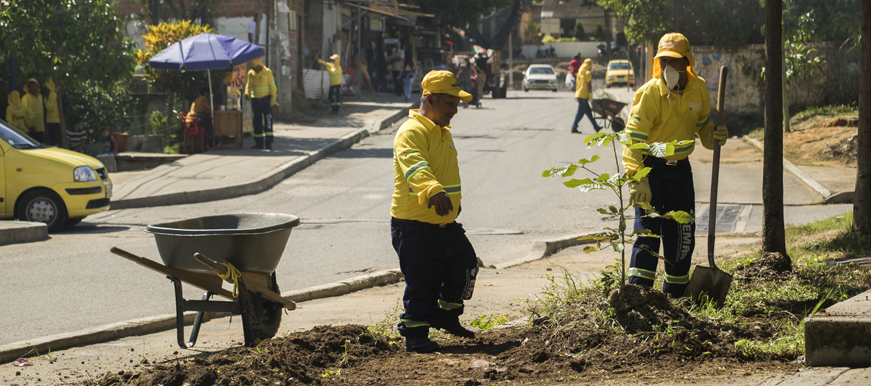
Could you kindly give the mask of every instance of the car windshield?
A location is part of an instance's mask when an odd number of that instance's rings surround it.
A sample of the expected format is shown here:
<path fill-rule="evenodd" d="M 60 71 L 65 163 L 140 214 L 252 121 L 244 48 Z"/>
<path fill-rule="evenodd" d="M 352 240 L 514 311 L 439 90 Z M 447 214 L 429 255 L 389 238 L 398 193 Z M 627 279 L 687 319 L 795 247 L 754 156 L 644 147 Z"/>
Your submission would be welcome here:
<path fill-rule="evenodd" d="M 4 120 L 0 119 L 0 138 L 14 148 L 19 149 L 34 149 L 44 147 L 39 142 L 31 138 L 25 134 L 15 129 Z"/>
<path fill-rule="evenodd" d="M 608 69 L 611 70 L 626 70 L 630 69 L 629 63 L 623 62 L 621 63 L 612 63 L 610 64 Z"/>
<path fill-rule="evenodd" d="M 531 67 L 529 73 L 532 74 L 554 74 L 554 70 L 550 67 Z"/>

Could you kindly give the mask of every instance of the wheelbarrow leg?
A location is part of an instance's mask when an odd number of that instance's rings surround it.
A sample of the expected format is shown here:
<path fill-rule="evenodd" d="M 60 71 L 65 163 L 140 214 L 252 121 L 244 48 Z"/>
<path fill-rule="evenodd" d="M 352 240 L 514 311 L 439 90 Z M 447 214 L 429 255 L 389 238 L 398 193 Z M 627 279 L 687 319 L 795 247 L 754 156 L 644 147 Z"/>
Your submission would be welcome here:
<path fill-rule="evenodd" d="M 242 324 L 245 343 L 245 347 L 255 347 L 257 344 L 257 329 L 254 328 L 253 324 L 258 321 L 254 312 L 251 296 L 242 282 L 238 282 L 238 296 L 237 300 L 242 319 Z"/>
<path fill-rule="evenodd" d="M 190 347 L 185 344 L 184 333 L 184 306 L 183 291 L 181 281 L 171 276 L 166 277 L 173 282 L 175 290 L 176 308 L 177 339 L 177 344 L 182 348 Z"/>
<path fill-rule="evenodd" d="M 189 348 L 194 346 L 196 342 L 200 328 L 205 312 L 203 311 L 198 311 L 194 322 L 189 340 L 186 346 Z M 202 297 L 202 301 L 208 301 L 212 297 L 213 293 L 206 291 Z"/>

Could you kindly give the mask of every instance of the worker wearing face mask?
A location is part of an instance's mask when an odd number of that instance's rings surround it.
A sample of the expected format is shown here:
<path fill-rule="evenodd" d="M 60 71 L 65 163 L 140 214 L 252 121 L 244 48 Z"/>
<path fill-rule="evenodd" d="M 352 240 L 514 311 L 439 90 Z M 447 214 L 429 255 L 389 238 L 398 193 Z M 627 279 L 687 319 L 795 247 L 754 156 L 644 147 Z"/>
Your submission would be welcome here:
<path fill-rule="evenodd" d="M 676 146 L 673 155 L 663 158 L 654 157 L 645 150 L 624 148 L 623 157 L 624 168 L 630 175 L 646 167 L 652 168 L 645 178 L 630 184 L 630 205 L 647 201 L 657 212 L 684 211 L 694 216 L 695 200 L 692 173 L 688 156 L 694 151 L 696 134 L 706 149 L 713 149 L 715 140 L 724 145 L 729 133 L 725 126 L 715 126 L 710 120 L 710 101 L 705 80 L 698 76 L 693 68 L 695 63 L 688 40 L 680 33 L 671 33 L 663 36 L 659 43 L 652 79 L 645 84 L 636 92 L 625 131 L 633 142 L 649 143 L 679 141 L 694 141 L 688 144 Z M 675 297 L 682 297 L 689 279 L 688 275 L 694 246 L 695 221 L 684 225 L 669 219 L 643 217 L 645 210 L 636 206 L 635 230 L 646 229 L 659 237 L 638 237 L 634 245 L 628 274 L 630 283 L 653 287 L 659 259 L 650 252 L 660 253 L 666 258 L 664 292 Z"/>

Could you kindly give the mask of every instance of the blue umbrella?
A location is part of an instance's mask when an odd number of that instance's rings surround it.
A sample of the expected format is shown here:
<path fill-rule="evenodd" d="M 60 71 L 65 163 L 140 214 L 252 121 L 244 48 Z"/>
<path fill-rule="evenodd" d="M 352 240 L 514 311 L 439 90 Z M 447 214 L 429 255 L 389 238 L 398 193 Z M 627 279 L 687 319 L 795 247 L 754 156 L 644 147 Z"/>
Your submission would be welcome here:
<path fill-rule="evenodd" d="M 211 98 L 211 84 L 210 69 L 225 69 L 261 57 L 262 50 L 260 46 L 228 36 L 207 33 L 203 33 L 183 40 L 173 44 L 151 58 L 149 62 L 150 67 L 157 69 L 172 70 L 186 70 L 190 71 L 205 70 L 209 72 L 209 85 Z M 214 106 L 212 101 L 212 112 Z"/>

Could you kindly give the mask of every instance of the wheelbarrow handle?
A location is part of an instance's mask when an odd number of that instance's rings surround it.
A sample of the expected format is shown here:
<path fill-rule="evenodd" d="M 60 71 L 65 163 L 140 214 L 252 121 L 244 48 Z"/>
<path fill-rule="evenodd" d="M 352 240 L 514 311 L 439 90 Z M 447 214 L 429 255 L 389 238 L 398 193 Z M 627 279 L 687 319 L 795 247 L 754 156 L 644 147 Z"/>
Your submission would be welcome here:
<path fill-rule="evenodd" d="M 718 140 L 714 140 L 711 191 L 709 210 L 708 241 L 708 259 L 709 263 L 712 268 L 717 268 L 714 259 L 716 218 L 717 210 L 717 198 L 720 155 L 720 144 Z M 724 110 L 726 85 L 726 81 L 728 73 L 728 67 L 722 66 L 720 70 L 720 75 L 718 89 L 717 114 L 716 121 L 716 125 L 722 125 L 724 118 Z"/>
<path fill-rule="evenodd" d="M 294 310 L 296 306 L 295 302 L 284 298 L 279 294 L 278 294 L 259 283 L 254 280 L 246 280 L 246 272 L 241 272 L 242 277 L 240 278 L 243 282 L 245 287 L 250 290 L 257 293 L 261 293 L 264 297 L 273 302 L 281 304 L 289 310 Z M 201 263 L 205 265 L 217 274 L 222 275 L 226 274 L 227 268 L 223 265 L 218 263 L 199 253 L 195 253 L 194 258 Z"/>

